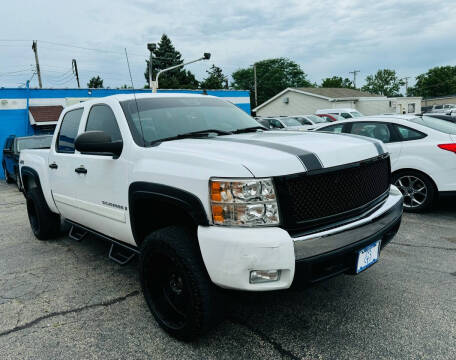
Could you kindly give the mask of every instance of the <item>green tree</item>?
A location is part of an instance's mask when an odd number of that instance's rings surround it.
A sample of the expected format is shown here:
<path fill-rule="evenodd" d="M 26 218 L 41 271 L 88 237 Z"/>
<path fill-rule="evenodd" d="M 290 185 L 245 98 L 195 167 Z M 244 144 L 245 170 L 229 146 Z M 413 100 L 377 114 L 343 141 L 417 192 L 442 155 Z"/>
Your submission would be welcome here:
<path fill-rule="evenodd" d="M 103 80 L 99 77 L 101 76 L 95 76 L 91 78 L 87 84 L 88 88 L 103 88 Z"/>
<path fill-rule="evenodd" d="M 205 89 L 223 89 L 226 82 L 226 77 L 223 73 L 222 69 L 218 67 L 213 64 L 210 69 L 206 71 L 208 73 L 208 77 L 201 82 L 200 84 L 200 88 Z"/>
<path fill-rule="evenodd" d="M 456 93 L 456 66 L 443 66 L 439 67 L 430 68 L 426 73 L 418 75 L 416 78 L 416 83 L 414 87 L 409 87 L 407 93 L 410 96 L 416 96 L 429 97 L 451 95 Z"/>
<path fill-rule="evenodd" d="M 353 82 L 350 79 L 337 76 L 332 76 L 334 77 L 322 79 L 322 83 L 320 87 L 325 88 L 354 88 Z"/>
<path fill-rule="evenodd" d="M 388 69 L 382 69 L 377 71 L 376 75 L 368 75 L 365 80 L 366 84 L 360 90 L 365 91 L 375 94 L 387 96 L 399 96 L 400 87 L 404 85 L 404 81 L 397 76 L 396 71 Z"/>
<path fill-rule="evenodd" d="M 257 76 L 258 104 L 254 103 L 254 74 L 253 67 L 236 70 L 232 75 L 233 80 L 232 85 L 234 89 L 239 89 L 250 90 L 252 106 L 260 105 L 267 100 L 281 91 L 289 87 L 314 87 L 307 78 L 307 76 L 298 64 L 286 58 L 276 58 L 259 61 L 255 63 Z"/>
<path fill-rule="evenodd" d="M 163 34 L 160 41 L 157 45 L 156 49 L 152 51 L 154 58 L 152 62 L 152 69 L 153 79 L 156 79 L 156 76 L 159 71 L 175 65 L 182 64 L 183 62 L 181 53 L 175 49 L 169 37 L 165 34 Z M 190 71 L 186 70 L 181 67 L 161 74 L 159 80 L 159 88 L 164 89 L 194 89 L 198 88 L 199 84 L 194 75 Z M 144 75 L 148 83 L 149 81 L 149 61 L 147 58 L 146 63 L 146 70 Z"/>

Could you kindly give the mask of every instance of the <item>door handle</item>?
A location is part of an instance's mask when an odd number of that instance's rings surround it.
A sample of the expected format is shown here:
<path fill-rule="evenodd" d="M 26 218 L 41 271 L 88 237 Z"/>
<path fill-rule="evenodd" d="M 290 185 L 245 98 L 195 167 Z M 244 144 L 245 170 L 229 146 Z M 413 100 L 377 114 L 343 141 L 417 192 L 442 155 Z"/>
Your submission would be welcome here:
<path fill-rule="evenodd" d="M 82 166 L 81 167 L 75 168 L 75 172 L 79 174 L 85 174 L 87 173 L 87 169 Z"/>
<path fill-rule="evenodd" d="M 58 165 L 54 162 L 50 164 L 49 163 L 49 168 L 53 169 L 57 169 L 58 167 Z"/>

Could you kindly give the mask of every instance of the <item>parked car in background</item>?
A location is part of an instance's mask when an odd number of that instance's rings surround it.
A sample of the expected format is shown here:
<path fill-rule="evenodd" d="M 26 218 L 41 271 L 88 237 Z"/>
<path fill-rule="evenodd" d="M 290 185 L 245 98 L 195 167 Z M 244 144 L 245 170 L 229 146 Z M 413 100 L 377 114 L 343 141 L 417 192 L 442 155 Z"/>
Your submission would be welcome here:
<path fill-rule="evenodd" d="M 456 124 L 433 117 L 408 115 L 397 115 L 395 116 L 372 116 L 353 119 L 327 126 L 319 126 L 315 131 L 321 131 L 345 134 L 353 134 L 378 139 L 384 143 L 391 157 L 392 181 L 400 190 L 404 196 L 404 206 L 406 210 L 413 212 L 422 211 L 430 207 L 438 195 L 456 194 Z"/>
<path fill-rule="evenodd" d="M 255 119 L 267 129 L 272 129 L 295 130 L 306 130 L 314 126 L 311 124 L 307 125 L 303 125 L 301 122 L 294 118 L 288 117 L 266 117 L 262 118 Z"/>
<path fill-rule="evenodd" d="M 355 118 L 363 116 L 364 115 L 355 109 L 351 108 L 336 108 L 334 109 L 321 109 L 316 111 L 316 115 L 325 114 L 335 114 L 341 116 L 346 119 Z"/>
<path fill-rule="evenodd" d="M 19 157 L 21 150 L 28 149 L 49 148 L 52 140 L 52 135 L 47 135 L 23 137 L 16 137 L 15 135 L 11 135 L 6 139 L 3 151 L 2 167 L 3 169 L 5 180 L 8 183 L 16 182 L 19 190 L 22 188 L 21 180 L 19 175 Z"/>
<path fill-rule="evenodd" d="M 310 125 L 316 125 L 324 123 L 331 122 L 330 120 L 323 118 L 313 114 L 305 114 L 307 115 L 302 115 L 288 116 L 288 118 L 290 118 L 298 120 L 301 124 L 305 126 Z"/>
<path fill-rule="evenodd" d="M 329 122 L 340 121 L 345 120 L 345 118 L 339 115 L 335 114 L 317 114 L 317 116 L 324 118 Z"/>
<path fill-rule="evenodd" d="M 433 113 L 441 113 L 449 115 L 453 112 L 452 111 L 456 110 L 456 105 L 454 104 L 444 104 L 442 105 L 433 105 L 431 111 Z"/>
<path fill-rule="evenodd" d="M 448 115 L 436 113 L 426 113 L 422 115 L 424 116 L 428 116 L 436 118 L 443 120 L 449 121 L 455 123 L 456 123 L 456 117 Z"/>

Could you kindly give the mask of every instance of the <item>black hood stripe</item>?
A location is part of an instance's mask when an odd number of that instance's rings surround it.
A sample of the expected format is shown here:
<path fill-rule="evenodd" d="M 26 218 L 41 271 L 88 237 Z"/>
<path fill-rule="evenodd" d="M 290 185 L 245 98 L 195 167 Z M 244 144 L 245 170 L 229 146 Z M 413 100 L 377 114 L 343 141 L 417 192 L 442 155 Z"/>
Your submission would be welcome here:
<path fill-rule="evenodd" d="M 297 156 L 307 171 L 322 169 L 323 167 L 321 162 L 319 158 L 314 153 L 298 148 L 291 146 L 275 143 L 264 141 L 244 139 L 222 137 L 218 137 L 213 140 L 215 140 L 240 143 L 259 146 L 270 148 Z"/>

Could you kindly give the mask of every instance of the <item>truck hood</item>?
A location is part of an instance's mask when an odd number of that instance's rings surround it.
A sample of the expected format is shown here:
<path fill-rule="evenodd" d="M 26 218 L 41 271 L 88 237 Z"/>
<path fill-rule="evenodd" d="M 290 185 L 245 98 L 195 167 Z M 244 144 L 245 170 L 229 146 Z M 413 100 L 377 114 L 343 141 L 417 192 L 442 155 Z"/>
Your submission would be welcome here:
<path fill-rule="evenodd" d="M 380 141 L 354 135 L 320 133 L 315 132 L 268 131 L 247 134 L 220 136 L 212 138 L 191 139 L 163 142 L 158 146 L 164 151 L 179 152 L 191 157 L 208 158 L 212 161 L 219 161 L 228 164 L 240 164 L 247 168 L 255 177 L 279 176 L 347 164 L 375 157 L 386 152 Z"/>

